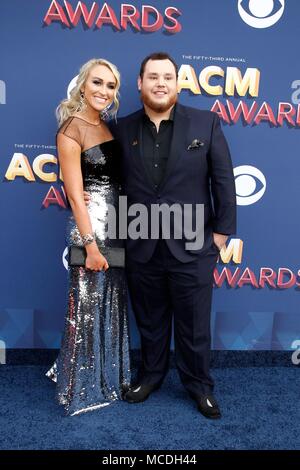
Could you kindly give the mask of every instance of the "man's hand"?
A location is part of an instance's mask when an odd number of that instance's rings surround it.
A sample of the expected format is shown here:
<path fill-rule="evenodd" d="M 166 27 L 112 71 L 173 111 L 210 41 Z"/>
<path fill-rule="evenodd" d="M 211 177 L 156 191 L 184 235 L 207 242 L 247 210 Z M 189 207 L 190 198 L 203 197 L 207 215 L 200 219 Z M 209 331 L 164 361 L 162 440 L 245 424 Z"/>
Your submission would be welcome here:
<path fill-rule="evenodd" d="M 218 248 L 221 252 L 221 250 L 224 246 L 229 236 L 217 233 L 213 233 L 213 240 L 215 244 Z"/>
<path fill-rule="evenodd" d="M 88 192 L 84 191 L 83 192 L 84 200 L 86 205 L 88 206 L 91 199 L 91 198 Z"/>

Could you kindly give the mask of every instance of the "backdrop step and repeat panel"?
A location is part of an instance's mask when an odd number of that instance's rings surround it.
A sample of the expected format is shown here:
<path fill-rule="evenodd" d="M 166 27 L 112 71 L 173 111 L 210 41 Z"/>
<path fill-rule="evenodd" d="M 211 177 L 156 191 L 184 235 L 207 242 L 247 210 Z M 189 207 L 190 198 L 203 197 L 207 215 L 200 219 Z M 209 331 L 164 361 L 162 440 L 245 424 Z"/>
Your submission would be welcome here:
<path fill-rule="evenodd" d="M 230 144 L 235 173 L 238 210 L 238 233 L 229 240 L 216 268 L 212 321 L 212 344 L 215 349 L 242 350 L 288 350 L 300 346 L 299 287 L 299 173 L 300 79 L 298 49 L 300 5 L 299 0 L 233 0 L 135 1 L 125 4 L 115 0 L 107 2 L 47 0 L 2 0 L 0 4 L 0 23 L 1 65 L 0 72 L 1 160 L 1 260 L 0 345 L 9 348 L 59 348 L 66 305 L 67 272 L 65 226 L 69 211 L 59 170 L 55 142 L 56 124 L 54 110 L 60 100 L 66 97 L 81 64 L 94 57 L 104 57 L 116 64 L 122 76 L 120 117 L 140 108 L 136 82 L 141 60 L 151 52 L 161 50 L 169 52 L 179 64 L 179 100 L 184 104 L 217 112 L 222 120 L 224 132 Z M 139 347 L 139 340 L 132 311 L 130 314 L 132 347 Z"/>

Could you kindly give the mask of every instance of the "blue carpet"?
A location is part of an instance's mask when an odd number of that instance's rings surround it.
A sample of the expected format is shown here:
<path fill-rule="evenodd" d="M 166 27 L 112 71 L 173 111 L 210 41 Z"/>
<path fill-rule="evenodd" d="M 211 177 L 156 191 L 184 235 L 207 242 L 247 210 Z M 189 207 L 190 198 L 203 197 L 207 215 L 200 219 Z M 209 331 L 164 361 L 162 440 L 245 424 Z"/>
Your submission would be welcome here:
<path fill-rule="evenodd" d="M 273 367 L 213 369 L 213 373 L 217 386 L 215 394 L 223 412 L 223 419 L 216 421 L 206 420 L 196 409 L 196 405 L 189 398 L 180 383 L 176 370 L 171 369 L 161 389 L 151 395 L 146 402 L 134 406 L 120 401 L 100 410 L 73 417 L 65 417 L 61 408 L 54 400 L 55 385 L 44 376 L 45 367 L 37 366 L 7 366 L 1 365 L 0 370 L 1 393 L 0 398 L 0 449 L 61 449 L 150 450 L 253 449 L 300 449 L 300 434 L 297 430 L 300 418 L 299 395 L 300 387 L 299 368 Z"/>

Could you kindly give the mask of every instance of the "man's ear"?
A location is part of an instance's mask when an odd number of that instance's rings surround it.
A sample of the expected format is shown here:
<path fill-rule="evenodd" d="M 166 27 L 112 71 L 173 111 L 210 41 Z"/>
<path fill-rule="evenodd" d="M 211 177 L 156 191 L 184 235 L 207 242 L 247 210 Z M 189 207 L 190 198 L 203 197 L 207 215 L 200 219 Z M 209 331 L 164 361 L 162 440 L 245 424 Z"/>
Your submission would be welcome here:
<path fill-rule="evenodd" d="M 137 80 L 137 82 L 138 90 L 141 91 L 141 87 L 142 81 L 141 77 L 139 76 Z"/>

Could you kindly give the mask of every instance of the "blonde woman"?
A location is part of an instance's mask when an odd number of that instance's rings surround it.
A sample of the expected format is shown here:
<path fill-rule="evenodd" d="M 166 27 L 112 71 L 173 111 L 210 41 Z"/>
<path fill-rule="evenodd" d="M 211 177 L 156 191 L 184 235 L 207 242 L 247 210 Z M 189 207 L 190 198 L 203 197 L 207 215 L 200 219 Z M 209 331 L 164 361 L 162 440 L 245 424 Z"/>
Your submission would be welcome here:
<path fill-rule="evenodd" d="M 118 204 L 120 173 L 120 150 L 103 119 L 104 114 L 115 116 L 119 107 L 118 94 L 120 83 L 120 76 L 116 66 L 103 59 L 92 59 L 81 67 L 75 88 L 70 92 L 70 98 L 62 101 L 57 110 L 59 129 L 57 135 L 58 154 L 66 191 L 72 211 L 68 228 L 68 246 L 84 246 L 86 251 L 85 266 L 69 266 L 69 279 L 68 306 L 60 354 L 54 366 L 46 374 L 57 383 L 57 396 L 59 403 L 63 404 L 67 414 L 73 415 L 105 406 L 122 397 L 122 393 L 128 388 L 130 377 L 126 291 L 126 282 L 124 269 L 111 267 L 99 248 L 99 242 L 108 247 L 120 246 L 120 242 L 106 237 L 105 232 L 108 220 L 108 204 L 117 208 Z M 90 200 L 88 206 L 84 203 L 83 190 L 89 194 Z"/>

